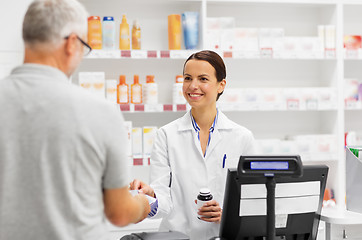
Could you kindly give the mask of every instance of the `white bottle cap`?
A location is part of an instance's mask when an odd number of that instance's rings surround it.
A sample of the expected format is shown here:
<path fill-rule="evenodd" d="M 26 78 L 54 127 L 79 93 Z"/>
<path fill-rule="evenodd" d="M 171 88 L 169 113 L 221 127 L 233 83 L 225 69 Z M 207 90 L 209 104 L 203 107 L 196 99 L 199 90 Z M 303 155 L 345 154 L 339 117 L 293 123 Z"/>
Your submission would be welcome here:
<path fill-rule="evenodd" d="M 201 188 L 200 191 L 201 196 L 202 195 L 206 195 L 210 194 L 210 190 L 207 188 Z"/>

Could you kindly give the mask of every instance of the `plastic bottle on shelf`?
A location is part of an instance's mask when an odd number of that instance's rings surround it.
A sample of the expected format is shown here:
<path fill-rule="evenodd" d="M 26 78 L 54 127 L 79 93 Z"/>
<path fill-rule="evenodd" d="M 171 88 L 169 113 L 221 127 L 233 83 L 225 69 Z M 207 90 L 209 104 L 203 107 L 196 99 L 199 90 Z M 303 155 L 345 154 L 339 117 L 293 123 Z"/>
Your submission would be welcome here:
<path fill-rule="evenodd" d="M 129 25 L 127 22 L 126 15 L 123 15 L 121 24 L 120 25 L 120 33 L 119 46 L 120 50 L 130 50 L 130 38 L 129 29 Z"/>
<path fill-rule="evenodd" d="M 139 75 L 134 75 L 134 82 L 131 86 L 131 103 L 137 104 L 141 104 L 142 102 L 142 86 L 139 82 Z"/>
<path fill-rule="evenodd" d="M 180 50 L 181 48 L 181 37 L 182 39 L 181 32 L 181 15 L 177 14 L 173 14 L 168 16 L 168 38 L 169 50 Z"/>
<path fill-rule="evenodd" d="M 134 20 L 133 24 L 132 33 L 132 49 L 138 50 L 141 49 L 141 30 L 137 20 Z"/>
<path fill-rule="evenodd" d="M 176 78 L 176 80 L 173 86 L 173 104 L 186 104 L 186 100 L 183 95 L 183 76 L 181 75 L 177 75 Z"/>
<path fill-rule="evenodd" d="M 120 104 L 128 104 L 129 102 L 129 87 L 127 83 L 126 85 L 126 79 L 125 75 L 121 75 L 119 79 L 119 83 L 117 86 L 117 103 Z"/>
<path fill-rule="evenodd" d="M 111 50 L 115 49 L 115 40 L 116 34 L 114 18 L 110 16 L 106 16 L 104 17 L 103 18 L 103 22 L 102 26 L 103 32 L 102 36 L 103 44 L 103 49 L 107 50 Z"/>
<path fill-rule="evenodd" d="M 146 78 L 146 83 L 144 86 L 144 103 L 147 104 L 157 104 L 158 102 L 158 87 L 157 83 L 155 83 L 154 79 L 154 75 L 147 75 Z"/>
<path fill-rule="evenodd" d="M 102 49 L 102 25 L 99 16 L 90 16 L 88 19 L 88 43 L 92 48 L 93 49 Z"/>

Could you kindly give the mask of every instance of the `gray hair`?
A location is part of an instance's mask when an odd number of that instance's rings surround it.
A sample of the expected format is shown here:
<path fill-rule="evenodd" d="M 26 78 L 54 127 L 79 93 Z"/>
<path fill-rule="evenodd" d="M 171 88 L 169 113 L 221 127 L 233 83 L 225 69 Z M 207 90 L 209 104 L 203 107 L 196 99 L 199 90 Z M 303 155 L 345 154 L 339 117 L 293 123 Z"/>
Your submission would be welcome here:
<path fill-rule="evenodd" d="M 23 39 L 26 45 L 31 46 L 35 45 L 39 43 L 52 46 L 53 47 L 57 47 L 65 37 L 72 33 L 82 36 L 87 34 L 87 18 L 88 14 L 83 5 L 76 0 L 34 0 L 29 7 L 25 15 L 23 23 Z"/>

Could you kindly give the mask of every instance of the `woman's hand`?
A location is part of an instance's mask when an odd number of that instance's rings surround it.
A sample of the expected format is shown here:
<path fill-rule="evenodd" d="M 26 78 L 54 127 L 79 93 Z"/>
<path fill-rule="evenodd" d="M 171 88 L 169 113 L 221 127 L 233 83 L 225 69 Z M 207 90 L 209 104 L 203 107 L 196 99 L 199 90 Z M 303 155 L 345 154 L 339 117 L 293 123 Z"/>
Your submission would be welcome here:
<path fill-rule="evenodd" d="M 200 218 L 202 220 L 208 222 L 220 223 L 222 214 L 222 210 L 220 206 L 219 207 L 219 203 L 214 200 L 207 202 L 202 206 L 202 207 L 198 209 L 198 215 L 204 216 Z"/>
<path fill-rule="evenodd" d="M 153 189 L 147 184 L 137 179 L 134 179 L 130 184 L 130 190 L 138 190 L 143 193 L 154 198 L 155 198 L 155 194 Z"/>

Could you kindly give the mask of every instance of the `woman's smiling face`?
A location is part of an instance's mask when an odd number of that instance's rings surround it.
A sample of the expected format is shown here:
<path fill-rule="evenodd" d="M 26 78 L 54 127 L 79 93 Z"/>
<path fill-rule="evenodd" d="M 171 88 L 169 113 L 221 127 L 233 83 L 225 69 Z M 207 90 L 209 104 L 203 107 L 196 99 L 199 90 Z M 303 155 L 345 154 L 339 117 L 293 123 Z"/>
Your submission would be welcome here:
<path fill-rule="evenodd" d="M 184 70 L 184 74 L 183 93 L 185 98 L 192 108 L 201 108 L 215 106 L 218 94 L 224 90 L 225 84 L 225 80 L 218 82 L 216 77 L 216 73 L 214 68 L 211 64 L 206 61 L 201 60 L 191 59 L 185 65 Z"/>

